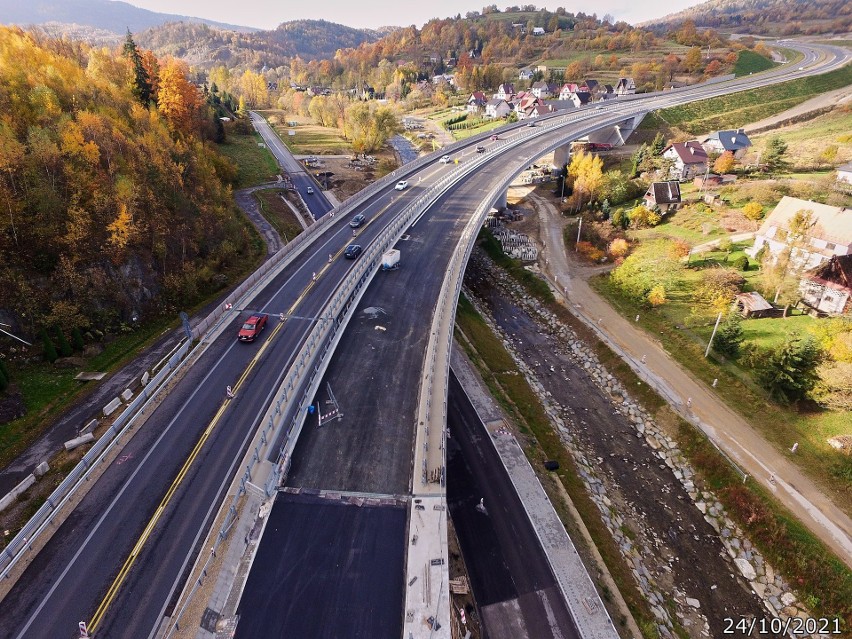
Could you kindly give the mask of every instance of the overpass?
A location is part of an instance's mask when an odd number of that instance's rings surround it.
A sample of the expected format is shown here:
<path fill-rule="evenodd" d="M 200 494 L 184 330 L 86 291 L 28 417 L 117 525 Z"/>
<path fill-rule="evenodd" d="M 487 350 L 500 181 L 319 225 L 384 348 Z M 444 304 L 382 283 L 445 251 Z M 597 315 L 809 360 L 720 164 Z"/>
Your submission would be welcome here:
<path fill-rule="evenodd" d="M 757 86 L 834 68 L 846 62 L 847 52 L 815 47 L 807 50 L 801 71 L 782 69 L 728 83 L 684 89 L 542 119 L 537 128 L 509 127 L 481 158 L 469 151 L 482 137 L 453 145 L 452 153 L 465 154 L 459 167 L 436 167 L 430 157 L 398 170 L 323 220 L 285 250 L 265 282 L 248 284 L 235 308 L 264 310 L 285 317 L 272 323 L 265 339 L 252 347 L 234 343 L 231 332 L 236 324 L 234 314 L 213 318 L 183 380 L 171 390 L 122 450 L 123 463 L 103 461 L 102 471 L 68 517 L 56 526 L 37 555 L 33 538 L 10 543 L 22 574 L 0 605 L 15 637 L 71 635 L 80 619 L 95 619 L 96 633 L 108 636 L 153 636 L 177 593 L 223 498 L 243 494 L 251 484 L 270 494 L 289 469 L 292 477 L 309 477 L 294 454 L 304 420 L 326 373 L 333 372 L 332 353 L 358 353 L 343 335 L 368 291 L 397 296 L 387 279 L 374 281 L 380 251 L 409 235 L 404 252 L 413 256 L 398 274 L 417 273 L 416 282 L 400 283 L 408 319 L 394 343 L 381 344 L 381 360 L 395 356 L 397 384 L 376 387 L 378 399 L 394 398 L 401 419 L 374 414 L 363 417 L 365 423 L 383 419 L 383 429 L 351 428 L 349 440 L 339 435 L 341 448 L 357 434 L 368 437 L 367 448 L 380 450 L 386 424 L 407 421 L 409 451 L 402 450 L 387 474 L 397 483 L 401 467 L 411 480 L 409 522 L 425 511 L 434 517 L 433 533 L 441 543 L 442 510 L 415 510 L 415 499 L 429 499 L 441 506 L 448 342 L 462 270 L 481 218 L 504 191 L 509 181 L 532 160 L 576 138 L 649 110 Z M 443 569 L 417 605 L 409 601 L 402 610 L 414 609 L 412 625 L 420 612 L 446 620 L 447 600 Z M 354 263 L 327 259 L 352 240 L 346 220 L 354 212 L 363 212 L 371 222 L 358 236 L 368 250 Z M 401 194 L 390 189 L 397 179 L 423 177 L 423 181 Z M 231 492 L 230 479 L 248 464 L 251 477 Z M 223 397 L 224 386 L 234 384 L 239 392 L 233 401 Z M 316 450 L 330 450 L 315 434 Z M 361 384 L 361 396 L 371 395 L 369 385 Z M 304 431 L 310 447 L 310 429 Z"/>

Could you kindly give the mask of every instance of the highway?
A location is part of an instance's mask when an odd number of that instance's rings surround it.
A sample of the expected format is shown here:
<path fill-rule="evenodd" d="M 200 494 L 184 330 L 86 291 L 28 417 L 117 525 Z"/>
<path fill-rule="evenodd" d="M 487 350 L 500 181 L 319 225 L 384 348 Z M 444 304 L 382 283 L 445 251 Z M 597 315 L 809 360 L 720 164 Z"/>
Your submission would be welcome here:
<path fill-rule="evenodd" d="M 315 319 L 291 319 L 279 323 L 277 313 L 316 319 L 352 264 L 339 254 L 354 239 L 343 216 L 315 238 L 311 251 L 284 268 L 257 297 L 251 307 L 274 314 L 262 339 L 251 345 L 235 343 L 235 332 L 247 310 L 236 316 L 175 387 L 55 534 L 0 604 L 0 616 L 16 637 L 72 637 L 81 618 L 92 622 L 99 637 L 152 637 L 180 585 L 218 506 L 277 383 L 296 356 Z M 561 130 L 546 131 L 517 126 L 500 137 L 530 137 L 521 147 L 502 155 L 486 154 L 488 162 L 449 191 L 411 230 L 411 240 L 400 245 L 406 256 L 401 271 L 375 279 L 360 307 L 362 313 L 376 299 L 399 316 L 380 348 L 365 337 L 383 333 L 371 325 L 348 331 L 326 376 L 346 403 L 348 430 L 335 438 L 307 431 L 299 446 L 288 484 L 343 486 L 381 493 L 406 493 L 410 482 L 413 421 L 426 332 L 445 265 L 454 251 L 461 229 L 491 185 L 591 126 L 609 125 L 623 118 L 622 112 L 645 104 L 651 109 L 731 90 L 720 85 L 711 85 L 551 117 L 546 122 L 565 117 L 570 123 Z M 399 193 L 390 186 L 358 208 L 371 222 L 358 233 L 358 242 L 367 244 L 402 207 L 453 166 L 428 164 L 412 176 L 413 187 Z M 355 459 L 346 453 L 362 433 L 375 437 L 362 445 L 362 452 L 373 457 Z M 744 79 L 744 86 L 781 81 L 782 71 Z M 820 54 L 810 50 L 796 75 L 806 75 Z M 226 384 L 236 387 L 237 397 L 229 402 L 223 395 Z M 330 449 L 336 456 L 334 463 L 315 465 Z M 466 164 L 477 159 L 469 150 L 455 154 Z M 365 363 L 388 371 L 377 380 Z M 388 455 L 383 449 L 393 439 L 399 454 Z M 838 58 L 822 61 L 822 68 L 837 67 Z M 382 466 L 383 454 L 394 462 L 392 467 Z M 369 344 L 379 351 L 371 356 L 366 351 Z"/>

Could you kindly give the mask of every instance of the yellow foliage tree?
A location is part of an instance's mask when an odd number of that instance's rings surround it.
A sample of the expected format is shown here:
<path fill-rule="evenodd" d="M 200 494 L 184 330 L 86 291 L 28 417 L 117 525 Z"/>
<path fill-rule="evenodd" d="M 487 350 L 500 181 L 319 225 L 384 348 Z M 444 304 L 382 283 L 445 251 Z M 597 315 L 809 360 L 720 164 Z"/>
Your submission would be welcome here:
<path fill-rule="evenodd" d="M 653 287 L 648 294 L 647 298 L 648 302 L 654 307 L 661 306 L 667 302 L 665 287 L 659 283 Z"/>
<path fill-rule="evenodd" d="M 188 134 L 194 131 L 201 107 L 201 100 L 198 90 L 188 79 L 189 71 L 187 66 L 184 62 L 169 58 L 163 65 L 160 72 L 158 100 L 159 111 L 168 122 L 172 129 Z"/>
<path fill-rule="evenodd" d="M 718 157 L 714 163 L 713 167 L 713 171 L 718 174 L 722 174 L 729 173 L 733 168 L 735 164 L 735 159 L 733 154 L 729 152 L 725 152 Z"/>
<path fill-rule="evenodd" d="M 749 219 L 753 221 L 757 221 L 763 217 L 763 206 L 757 202 L 753 201 L 748 203 L 744 206 L 742 210 L 744 215 Z"/>
<path fill-rule="evenodd" d="M 132 236 L 133 230 L 133 219 L 125 204 L 120 204 L 118 215 L 112 223 L 108 225 L 107 229 L 109 232 L 108 244 L 115 250 L 114 257 L 119 260 Z"/>

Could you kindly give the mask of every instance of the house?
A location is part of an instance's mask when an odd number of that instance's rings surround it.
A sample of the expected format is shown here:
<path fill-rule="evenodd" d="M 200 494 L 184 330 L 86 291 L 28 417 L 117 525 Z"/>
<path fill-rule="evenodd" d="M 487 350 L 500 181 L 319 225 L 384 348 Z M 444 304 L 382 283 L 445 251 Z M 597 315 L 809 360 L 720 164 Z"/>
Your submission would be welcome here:
<path fill-rule="evenodd" d="M 576 108 L 574 102 L 570 100 L 549 100 L 545 103 L 551 107 L 552 111 L 560 111 L 572 109 Z"/>
<path fill-rule="evenodd" d="M 837 167 L 837 174 L 836 181 L 839 183 L 852 184 L 852 161 L 841 166 Z"/>
<path fill-rule="evenodd" d="M 535 72 L 529 68 L 521 69 L 519 71 L 518 79 L 526 81 L 531 80 L 534 76 Z"/>
<path fill-rule="evenodd" d="M 673 143 L 664 149 L 662 156 L 671 160 L 673 164 L 670 170 L 670 177 L 683 181 L 688 180 L 707 171 L 708 155 L 697 139 L 683 143 Z"/>
<path fill-rule="evenodd" d="M 497 93 L 493 97 L 498 99 L 505 100 L 509 100 L 514 96 L 515 92 L 515 86 L 511 83 L 505 83 L 499 85 Z"/>
<path fill-rule="evenodd" d="M 471 94 L 467 101 L 467 113 L 481 113 L 485 107 L 488 100 L 487 96 L 481 91 L 476 91 Z"/>
<path fill-rule="evenodd" d="M 649 187 L 644 196 L 645 205 L 650 209 L 658 208 L 662 213 L 678 209 L 682 201 L 679 181 L 674 180 L 661 182 L 653 182 Z"/>
<path fill-rule="evenodd" d="M 851 255 L 834 256 L 808 273 L 800 282 L 800 293 L 805 304 L 816 311 L 830 315 L 852 314 L 852 254 Z"/>
<path fill-rule="evenodd" d="M 531 106 L 530 106 L 524 110 L 522 119 L 530 119 L 551 113 L 555 110 L 552 106 L 541 103 L 537 103 Z"/>
<path fill-rule="evenodd" d="M 592 95 L 588 92 L 582 91 L 578 91 L 570 95 L 568 99 L 578 108 L 587 104 L 591 101 Z"/>
<path fill-rule="evenodd" d="M 526 33 L 526 23 L 512 23 L 511 27 L 512 27 L 513 30 L 518 29 L 521 35 L 527 34 Z"/>
<path fill-rule="evenodd" d="M 531 93 L 537 98 L 545 99 L 552 97 L 556 89 L 553 85 L 544 81 L 534 82 L 531 88 Z"/>
<path fill-rule="evenodd" d="M 636 88 L 634 80 L 631 78 L 620 78 L 614 90 L 616 95 L 622 96 L 623 95 L 631 95 L 636 93 Z"/>
<path fill-rule="evenodd" d="M 704 139 L 702 143 L 703 148 L 709 153 L 713 152 L 718 153 L 731 152 L 736 159 L 741 159 L 747 149 L 753 145 L 742 128 L 735 130 L 726 130 L 714 132 Z"/>
<path fill-rule="evenodd" d="M 589 93 L 595 95 L 600 92 L 602 88 L 597 80 L 591 79 L 585 80 L 583 85 L 579 87 L 578 91 L 584 91 Z"/>
<path fill-rule="evenodd" d="M 505 99 L 493 98 L 486 103 L 485 108 L 485 116 L 491 118 L 505 118 L 512 112 L 512 108 Z"/>
<path fill-rule="evenodd" d="M 559 94 L 559 100 L 569 100 L 572 94 L 577 92 L 580 86 L 575 83 L 565 83 L 561 88 Z"/>
<path fill-rule="evenodd" d="M 737 312 L 745 318 L 758 318 L 773 314 L 775 310 L 773 306 L 757 292 L 749 292 L 737 294 L 734 300 L 733 305 Z"/>
<path fill-rule="evenodd" d="M 332 90 L 330 88 L 318 86 L 312 86 L 307 88 L 308 95 L 313 96 L 328 96 L 332 94 Z"/>
<path fill-rule="evenodd" d="M 852 210 L 784 196 L 776 207 L 765 219 L 755 236 L 754 244 L 747 252 L 753 259 L 764 246 L 775 257 L 788 253 L 795 265 L 803 270 L 813 269 L 835 256 L 843 256 L 852 254 Z M 804 239 L 798 241 L 798 246 L 792 249 L 789 235 L 791 221 L 799 211 L 809 212 L 812 224 Z"/>
<path fill-rule="evenodd" d="M 534 27 L 531 33 L 535 36 L 542 36 L 546 33 L 544 28 L 540 27 Z"/>

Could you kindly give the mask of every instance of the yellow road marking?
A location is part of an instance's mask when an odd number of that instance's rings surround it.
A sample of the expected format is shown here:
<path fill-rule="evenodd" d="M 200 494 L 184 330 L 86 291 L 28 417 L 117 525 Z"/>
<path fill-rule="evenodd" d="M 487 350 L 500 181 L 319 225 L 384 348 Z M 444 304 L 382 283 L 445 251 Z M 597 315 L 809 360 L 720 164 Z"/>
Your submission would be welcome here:
<path fill-rule="evenodd" d="M 168 505 L 206 442 L 221 418 L 232 399 L 226 398 L 196 444 L 152 516 L 94 614 L 88 628 L 90 632 L 94 633 L 117 594 L 126 577 Z M 233 390 L 236 394 L 263 354 L 283 327 L 285 322 L 278 323 L 234 385 Z M 315 283 L 311 281 L 288 311 L 287 315 L 292 315 L 306 294 Z M 321 273 L 330 265 L 326 264 Z"/>

